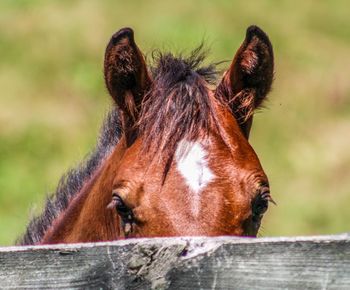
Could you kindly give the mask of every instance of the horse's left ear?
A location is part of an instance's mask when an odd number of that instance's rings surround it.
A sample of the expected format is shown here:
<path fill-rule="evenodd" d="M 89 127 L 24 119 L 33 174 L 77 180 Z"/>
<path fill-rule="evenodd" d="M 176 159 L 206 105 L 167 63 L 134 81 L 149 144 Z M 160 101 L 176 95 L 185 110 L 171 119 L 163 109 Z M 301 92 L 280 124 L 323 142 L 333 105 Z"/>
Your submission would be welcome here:
<path fill-rule="evenodd" d="M 137 119 L 141 104 L 146 91 L 150 88 L 151 82 L 143 55 L 137 46 L 134 40 L 134 34 L 132 28 L 123 28 L 114 34 L 107 46 L 105 54 L 104 67 L 104 73 L 106 85 L 110 94 L 123 113 L 123 128 L 125 132 L 128 146 L 134 141 L 136 132 L 134 130 L 134 126 Z"/>
<path fill-rule="evenodd" d="M 226 99 L 244 135 L 248 138 L 249 136 L 254 111 L 261 106 L 271 88 L 273 79 L 274 65 L 273 49 L 268 37 L 258 26 L 250 26 L 246 32 L 246 38 L 238 50 L 228 70 L 224 75 L 223 79 L 217 88 L 217 94 Z"/>

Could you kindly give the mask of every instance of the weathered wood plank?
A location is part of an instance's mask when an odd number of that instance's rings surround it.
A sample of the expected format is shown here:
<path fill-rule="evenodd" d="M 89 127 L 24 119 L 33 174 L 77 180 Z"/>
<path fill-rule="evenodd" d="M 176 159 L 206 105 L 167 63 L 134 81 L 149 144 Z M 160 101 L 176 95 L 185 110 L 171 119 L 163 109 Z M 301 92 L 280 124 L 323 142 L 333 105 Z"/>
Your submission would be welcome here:
<path fill-rule="evenodd" d="M 152 288 L 163 289 L 274 289 L 278 288 L 289 289 L 350 289 L 350 235 L 344 234 L 333 236 L 282 238 L 267 238 L 257 239 L 224 237 L 212 238 L 179 238 L 130 240 L 107 243 L 62 245 L 33 247 L 18 247 L 0 248 L 0 289 L 148 289 Z"/>

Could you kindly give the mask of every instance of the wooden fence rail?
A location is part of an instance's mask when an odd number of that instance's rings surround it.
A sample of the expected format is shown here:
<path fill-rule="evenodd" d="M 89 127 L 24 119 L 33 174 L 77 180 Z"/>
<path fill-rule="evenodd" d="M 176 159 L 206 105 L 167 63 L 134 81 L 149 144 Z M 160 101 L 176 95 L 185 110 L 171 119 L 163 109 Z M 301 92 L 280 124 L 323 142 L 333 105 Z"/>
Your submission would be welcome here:
<path fill-rule="evenodd" d="M 332 236 L 281 238 L 260 238 L 256 239 L 224 237 L 210 238 L 197 237 L 191 238 L 166 238 L 129 240 L 104 243 L 77 244 L 29 247 L 10 247 L 0 248 L 0 289 L 152 289 L 299 289 L 350 289 L 350 234 L 343 234 Z"/>

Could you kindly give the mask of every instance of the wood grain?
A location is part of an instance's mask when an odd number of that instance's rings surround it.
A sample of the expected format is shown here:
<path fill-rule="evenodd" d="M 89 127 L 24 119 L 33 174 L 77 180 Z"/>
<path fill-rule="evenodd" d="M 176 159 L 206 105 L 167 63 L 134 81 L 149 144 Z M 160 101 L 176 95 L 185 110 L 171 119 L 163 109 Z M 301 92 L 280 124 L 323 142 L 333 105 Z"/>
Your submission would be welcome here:
<path fill-rule="evenodd" d="M 60 245 L 31 247 L 16 247 L 0 248 L 0 289 L 157 289 L 350 289 L 350 234 L 332 236 L 281 238 L 262 238 L 258 239 L 225 237 L 209 238 L 199 237 L 187 238 L 140 239 L 105 243 Z"/>

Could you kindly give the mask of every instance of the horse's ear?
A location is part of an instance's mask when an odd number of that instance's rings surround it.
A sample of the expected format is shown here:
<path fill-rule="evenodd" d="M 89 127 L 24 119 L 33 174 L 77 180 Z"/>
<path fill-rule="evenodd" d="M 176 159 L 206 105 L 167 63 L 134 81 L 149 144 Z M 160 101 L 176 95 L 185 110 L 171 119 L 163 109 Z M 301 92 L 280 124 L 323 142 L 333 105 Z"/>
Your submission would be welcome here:
<path fill-rule="evenodd" d="M 217 89 L 217 94 L 219 94 L 229 102 L 231 109 L 244 135 L 248 138 L 252 122 L 252 118 L 255 110 L 261 106 L 271 88 L 273 79 L 274 65 L 273 49 L 268 37 L 258 26 L 250 26 L 246 32 L 246 38 L 238 50 L 229 68 L 223 78 Z"/>
<path fill-rule="evenodd" d="M 144 57 L 134 41 L 134 34 L 132 28 L 123 28 L 114 34 L 106 48 L 104 64 L 104 73 L 106 85 L 110 94 L 113 98 L 118 106 L 123 111 L 123 125 L 126 135 L 128 144 L 131 144 L 135 138 L 134 125 L 137 119 L 141 103 L 145 93 L 149 88 L 151 84 L 151 80 L 149 76 Z"/>

